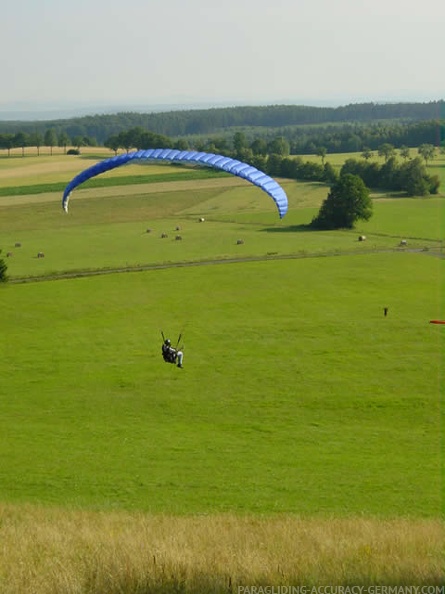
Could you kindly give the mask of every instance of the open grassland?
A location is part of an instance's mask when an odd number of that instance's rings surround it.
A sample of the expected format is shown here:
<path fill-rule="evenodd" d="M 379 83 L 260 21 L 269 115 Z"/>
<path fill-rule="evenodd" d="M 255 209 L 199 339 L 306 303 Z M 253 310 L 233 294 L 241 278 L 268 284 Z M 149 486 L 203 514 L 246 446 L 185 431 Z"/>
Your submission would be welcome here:
<path fill-rule="evenodd" d="M 3 315 L 1 369 L 2 499 L 62 505 L 193 513 L 222 511 L 348 514 L 434 516 L 440 513 L 440 400 L 442 328 L 428 323 L 430 319 L 441 317 L 442 260 L 421 254 L 377 255 L 245 263 L 175 269 L 6 286 L 1 293 Z M 160 330 L 184 334 L 186 367 L 182 371 L 163 363 L 159 355 Z M 382 316 L 385 305 L 389 307 L 389 317 Z"/>
<path fill-rule="evenodd" d="M 271 199 L 241 180 L 225 178 L 79 190 L 73 194 L 69 216 L 60 210 L 61 195 L 0 197 L 0 249 L 13 254 L 7 261 L 12 282 L 1 287 L 2 337 L 0 349 L 0 460 L 0 591 L 7 593 L 221 592 L 252 584 L 441 584 L 443 579 L 442 391 L 444 360 L 444 328 L 427 322 L 444 316 L 443 231 L 443 199 L 377 198 L 374 217 L 353 231 L 313 233 L 305 228 L 328 192 L 324 185 L 283 182 L 290 199 L 290 213 L 280 222 Z M 185 354 L 184 370 L 163 363 L 160 357 L 160 329 L 175 337 L 182 331 Z M 151 270 L 42 282 L 17 282 L 56 274 L 135 268 Z"/>
<path fill-rule="evenodd" d="M 51 203 L 0 208 L 0 226 L 3 254 L 9 253 L 8 271 L 12 279 L 78 272 L 111 270 L 218 260 L 257 258 L 269 259 L 291 257 L 301 258 L 316 255 L 364 254 L 372 252 L 423 250 L 439 254 L 443 252 L 443 199 L 432 199 L 427 203 L 407 199 L 375 205 L 375 215 L 369 223 L 363 224 L 356 231 L 344 231 L 311 233 L 304 227 L 314 216 L 316 208 L 291 211 L 283 222 L 277 224 L 275 212 L 253 211 L 249 214 L 242 210 L 228 214 L 216 209 L 208 213 L 204 224 L 198 223 L 198 215 L 203 213 L 202 202 L 208 195 L 213 203 L 215 193 L 220 193 L 216 187 L 196 193 L 185 191 L 154 194 L 152 201 L 147 195 L 113 199 L 103 197 L 73 204 L 68 217 Z M 236 196 L 248 196 L 250 192 L 226 188 L 220 199 L 222 205 L 229 194 L 236 203 Z M 54 222 L 54 229 L 49 233 L 47 227 L 49 220 Z M 367 236 L 366 242 L 358 242 L 359 233 Z M 19 223 L 17 214 L 20 210 L 26 213 Z M 163 209 L 164 218 L 152 218 Z M 180 215 L 176 211 L 179 204 L 181 209 L 188 206 Z M 45 258 L 36 258 L 39 252 L 45 253 Z M 14 218 L 16 223 L 13 230 L 9 224 Z M 402 239 L 407 242 L 406 247 L 401 246 Z"/>
<path fill-rule="evenodd" d="M 373 219 L 351 231 L 309 232 L 307 227 L 326 195 L 326 187 L 321 184 L 305 184 L 282 181 L 289 197 L 290 211 L 282 221 L 278 219 L 274 204 L 268 196 L 243 180 L 227 178 L 191 181 L 161 182 L 144 185 L 79 190 L 73 194 L 68 215 L 60 208 L 61 195 L 51 193 L 0 198 L 0 229 L 3 252 L 12 255 L 8 260 L 9 272 L 12 279 L 84 271 L 120 269 L 225 259 L 304 257 L 312 255 L 360 254 L 399 249 L 402 240 L 408 241 L 405 250 L 422 250 L 440 253 L 443 248 L 443 200 L 440 196 L 428 199 L 382 198 L 375 199 Z M 367 242 L 358 242 L 358 236 L 366 234 Z M 45 253 L 45 258 L 37 259 L 38 252 Z M 203 214 L 206 220 L 205 224 L 198 223 Z"/>
<path fill-rule="evenodd" d="M 442 585 L 442 562 L 443 528 L 439 521 L 399 519 L 380 521 L 367 518 L 331 519 L 327 521 L 286 516 L 271 518 L 226 515 L 177 517 L 116 512 L 108 513 L 8 506 L 0 506 L 1 529 L 0 569 L 2 594 L 51 594 L 92 593 L 120 594 L 125 593 L 190 592 L 196 594 L 239 592 L 255 586 L 282 588 L 294 586 L 373 585 Z"/>
<path fill-rule="evenodd" d="M 23 158 L 21 149 L 12 149 L 9 157 L 6 150 L 0 150 L 0 187 L 49 183 L 62 182 L 66 183 L 81 170 L 102 159 L 112 157 L 114 153 L 106 148 L 95 147 L 82 149 L 82 154 L 78 156 L 65 154 L 61 148 L 54 148 L 51 156 L 46 148 L 40 150 L 40 156 L 37 156 L 35 147 L 30 155 L 31 149 L 27 149 Z"/>

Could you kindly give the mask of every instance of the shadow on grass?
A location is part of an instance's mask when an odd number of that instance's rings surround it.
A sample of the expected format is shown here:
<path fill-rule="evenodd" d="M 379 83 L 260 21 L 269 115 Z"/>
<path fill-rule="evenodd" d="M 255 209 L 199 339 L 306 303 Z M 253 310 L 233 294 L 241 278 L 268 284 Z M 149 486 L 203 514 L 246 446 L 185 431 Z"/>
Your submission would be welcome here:
<path fill-rule="evenodd" d="M 295 233 L 301 233 L 314 232 L 318 230 L 308 224 L 301 224 L 299 225 L 295 225 L 275 227 L 268 227 L 260 230 L 261 232 L 280 233 L 286 233 L 290 232 Z"/>
<path fill-rule="evenodd" d="M 105 155 L 93 154 L 84 155 L 81 153 L 80 155 L 76 155 L 80 160 L 85 161 L 98 161 L 107 159 L 116 156 L 111 150 L 109 155 Z"/>

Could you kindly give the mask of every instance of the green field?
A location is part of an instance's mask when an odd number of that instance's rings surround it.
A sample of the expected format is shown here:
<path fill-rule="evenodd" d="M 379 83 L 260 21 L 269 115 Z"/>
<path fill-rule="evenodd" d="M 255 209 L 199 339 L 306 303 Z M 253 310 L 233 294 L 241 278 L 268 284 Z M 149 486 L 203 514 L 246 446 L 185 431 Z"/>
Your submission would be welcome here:
<path fill-rule="evenodd" d="M 1 432 L 3 439 L 2 499 L 112 508 L 118 507 L 175 512 L 241 511 L 435 516 L 440 512 L 440 419 L 439 400 L 441 328 L 429 326 L 428 319 L 441 316 L 441 304 L 431 280 L 440 278 L 441 260 L 423 255 L 383 255 L 252 263 L 188 268 L 7 287 L 2 292 L 3 327 Z M 159 330 L 184 333 L 186 367 L 181 371 L 163 364 L 159 356 Z M 391 311 L 387 319 L 381 311 L 387 304 Z"/>
<path fill-rule="evenodd" d="M 0 244 L 11 281 L 0 287 L 2 334 L 0 357 L 0 452 L 1 462 L 0 501 L 8 505 L 30 504 L 68 510 L 168 514 L 178 516 L 226 514 L 330 519 L 370 518 L 379 520 L 436 521 L 443 517 L 443 459 L 441 393 L 443 389 L 444 327 L 428 323 L 432 319 L 445 319 L 443 239 L 444 195 L 419 200 L 376 195 L 372 220 L 351 231 L 311 232 L 306 228 L 327 193 L 326 186 L 283 181 L 290 203 L 289 213 L 280 221 L 271 198 L 242 181 L 226 178 L 169 181 L 83 189 L 73 193 L 68 216 L 60 208 L 61 195 L 51 192 L 0 197 Z M 0 160 L 0 187 L 27 187 L 49 182 L 45 164 L 21 186 L 19 158 Z M 182 332 L 185 356 L 183 370 L 163 363 L 160 354 L 161 329 L 175 339 Z"/>

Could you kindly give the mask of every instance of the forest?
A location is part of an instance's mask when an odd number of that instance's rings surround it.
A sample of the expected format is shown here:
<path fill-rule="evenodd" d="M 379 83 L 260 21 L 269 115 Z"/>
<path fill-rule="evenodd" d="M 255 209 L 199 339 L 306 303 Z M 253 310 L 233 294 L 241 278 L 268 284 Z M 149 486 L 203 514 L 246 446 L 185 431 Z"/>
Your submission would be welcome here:
<path fill-rule="evenodd" d="M 255 140 L 269 142 L 282 137 L 289 145 L 289 152 L 294 155 L 317 154 L 322 148 L 330 153 L 376 150 L 382 144 L 389 143 L 396 147 L 430 144 L 442 147 L 445 141 L 445 100 L 424 103 L 373 103 L 353 104 L 337 107 L 321 107 L 293 105 L 247 106 L 147 113 L 135 113 L 99 114 L 67 119 L 40 121 L 0 121 L 0 149 L 30 146 L 108 146 L 115 137 L 135 128 L 148 131 L 160 139 L 168 137 L 172 143 L 193 148 L 213 146 L 222 150 L 233 149 L 233 137 L 237 132 L 243 134 L 250 144 Z"/>

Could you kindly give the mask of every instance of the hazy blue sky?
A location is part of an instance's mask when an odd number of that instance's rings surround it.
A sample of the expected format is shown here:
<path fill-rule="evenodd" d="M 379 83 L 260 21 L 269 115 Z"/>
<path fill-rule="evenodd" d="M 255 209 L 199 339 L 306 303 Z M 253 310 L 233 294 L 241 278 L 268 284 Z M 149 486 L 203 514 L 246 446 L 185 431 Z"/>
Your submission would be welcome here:
<path fill-rule="evenodd" d="M 108 104 L 125 103 L 139 104 L 208 102 L 261 103 L 285 101 L 345 103 L 366 100 L 429 100 L 445 98 L 444 56 L 445 0 L 206 0 L 16 0 L 2 3 L 0 24 L 2 47 L 0 54 L 1 104 L 32 102 L 57 104 L 74 103 Z"/>

